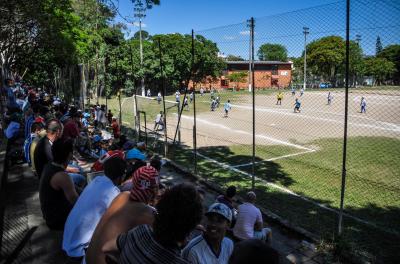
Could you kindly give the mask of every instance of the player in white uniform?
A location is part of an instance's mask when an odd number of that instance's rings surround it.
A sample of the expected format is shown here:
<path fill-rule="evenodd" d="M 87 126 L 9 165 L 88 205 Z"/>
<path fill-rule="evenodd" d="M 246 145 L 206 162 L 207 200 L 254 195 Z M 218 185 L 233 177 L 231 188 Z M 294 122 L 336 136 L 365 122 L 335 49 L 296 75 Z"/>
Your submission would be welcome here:
<path fill-rule="evenodd" d="M 226 204 L 218 203 L 214 203 L 209 208 L 206 214 L 207 219 L 206 230 L 203 234 L 193 238 L 183 250 L 182 253 L 183 258 L 194 264 L 227 264 L 233 251 L 233 243 L 230 239 L 225 237 L 226 230 L 228 229 L 232 220 L 232 212 Z"/>
<path fill-rule="evenodd" d="M 228 117 L 229 109 L 230 111 L 232 107 L 230 103 L 230 100 L 228 100 L 224 105 L 224 109 L 225 113 L 224 117 Z"/>

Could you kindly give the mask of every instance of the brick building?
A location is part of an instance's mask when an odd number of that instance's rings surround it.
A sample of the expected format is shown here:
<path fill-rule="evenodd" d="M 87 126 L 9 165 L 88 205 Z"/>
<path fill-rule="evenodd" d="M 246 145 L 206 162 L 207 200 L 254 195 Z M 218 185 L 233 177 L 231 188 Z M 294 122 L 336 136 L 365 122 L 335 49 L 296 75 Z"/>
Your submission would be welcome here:
<path fill-rule="evenodd" d="M 268 61 L 255 61 L 254 63 L 255 73 L 254 71 L 255 79 L 255 88 L 259 89 L 276 87 L 287 87 L 290 85 L 292 76 L 292 62 Z M 208 89 L 213 88 L 229 88 L 248 89 L 248 76 L 243 79 L 245 81 L 237 83 L 229 81 L 228 76 L 235 72 L 249 72 L 249 61 L 226 61 L 227 67 L 219 78 L 212 80 L 213 79 L 208 79 L 200 84 L 197 84 L 196 88 L 204 87 Z M 193 87 L 193 83 L 189 83 L 189 88 Z"/>

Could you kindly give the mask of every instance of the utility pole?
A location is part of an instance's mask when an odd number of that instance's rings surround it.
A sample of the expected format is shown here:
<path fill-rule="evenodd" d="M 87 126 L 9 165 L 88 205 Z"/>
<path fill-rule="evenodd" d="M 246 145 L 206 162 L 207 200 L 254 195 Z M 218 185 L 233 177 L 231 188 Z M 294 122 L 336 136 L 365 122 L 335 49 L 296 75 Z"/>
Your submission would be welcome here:
<path fill-rule="evenodd" d="M 134 13 L 134 17 L 137 17 L 139 20 L 139 31 L 140 51 L 140 62 L 142 73 L 143 71 L 143 54 L 142 35 L 142 20 L 145 16 L 146 18 L 145 11 L 146 13 L 146 8 L 143 3 L 142 0 L 135 1 L 133 0 L 134 6 L 135 4 Z M 142 76 L 141 81 L 141 90 L 142 96 L 146 96 L 145 95 L 144 76 Z"/>
<path fill-rule="evenodd" d="M 359 34 L 358 33 L 355 37 L 357 38 L 355 39 L 358 46 L 360 46 L 360 43 L 362 39 L 361 37 L 363 37 Z"/>
<path fill-rule="evenodd" d="M 252 73 L 251 75 L 252 69 L 252 19 L 249 20 L 247 20 L 247 27 L 250 28 L 249 33 L 250 38 L 249 41 L 249 66 L 248 83 L 248 88 L 250 93 L 252 90 Z"/>
<path fill-rule="evenodd" d="M 305 91 L 306 87 L 306 82 L 307 64 L 307 36 L 309 33 L 309 28 L 307 27 L 303 27 L 304 41 L 304 77 L 303 88 Z"/>

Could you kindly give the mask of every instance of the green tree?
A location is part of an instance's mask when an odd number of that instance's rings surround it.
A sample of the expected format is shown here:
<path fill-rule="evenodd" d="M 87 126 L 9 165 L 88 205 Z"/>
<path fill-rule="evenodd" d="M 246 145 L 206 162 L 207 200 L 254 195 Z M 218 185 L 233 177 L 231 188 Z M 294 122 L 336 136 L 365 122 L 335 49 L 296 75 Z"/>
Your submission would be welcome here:
<path fill-rule="evenodd" d="M 380 37 L 378 36 L 376 40 L 376 53 L 374 54 L 378 55 L 383 49 L 383 48 Z"/>
<path fill-rule="evenodd" d="M 371 76 L 375 77 L 375 83 L 376 85 L 380 85 L 389 78 L 390 78 L 392 74 L 396 71 L 395 64 L 392 62 L 384 58 L 374 57 L 368 57 L 370 58 L 366 58 L 364 63 L 365 65 L 365 74 Z"/>
<path fill-rule="evenodd" d="M 246 81 L 247 75 L 248 77 L 248 72 L 244 71 L 239 71 L 241 72 L 234 72 L 228 75 L 228 77 L 229 81 L 234 82 L 236 84 L 235 88 L 237 89 L 239 87 L 239 83 Z"/>
<path fill-rule="evenodd" d="M 244 59 L 240 56 L 238 56 L 230 54 L 226 56 L 225 60 L 228 61 L 244 61 Z"/>
<path fill-rule="evenodd" d="M 147 40 L 151 37 L 149 33 L 147 31 L 143 30 L 142 31 L 142 40 Z M 134 33 L 133 39 L 139 40 L 140 38 L 140 31 L 138 31 Z"/>
<path fill-rule="evenodd" d="M 262 45 L 261 45 L 257 53 L 258 56 L 260 60 L 268 61 L 287 61 L 287 51 L 286 47 L 280 44 L 276 44 L 266 43 Z"/>
<path fill-rule="evenodd" d="M 395 64 L 396 70 L 396 71 L 393 76 L 394 77 L 394 81 L 397 85 L 398 84 L 400 83 L 400 45 L 396 44 L 397 45 L 390 45 L 384 48 L 377 56 L 377 57 L 382 58 L 384 58 Z"/>

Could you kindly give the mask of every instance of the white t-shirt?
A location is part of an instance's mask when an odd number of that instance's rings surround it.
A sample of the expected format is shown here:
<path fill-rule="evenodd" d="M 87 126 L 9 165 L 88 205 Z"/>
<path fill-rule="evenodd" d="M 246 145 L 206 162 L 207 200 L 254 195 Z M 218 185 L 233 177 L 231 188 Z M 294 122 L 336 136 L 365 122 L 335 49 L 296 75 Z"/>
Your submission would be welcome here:
<path fill-rule="evenodd" d="M 242 204 L 238 207 L 238 213 L 236 223 L 233 229 L 233 234 L 237 237 L 241 239 L 250 239 L 254 237 L 254 226 L 256 222 L 260 222 L 263 223 L 262 215 L 260 210 L 255 206 L 252 204 L 247 202 Z"/>
<path fill-rule="evenodd" d="M 69 257 L 79 257 L 84 256 L 85 252 L 84 250 L 88 245 L 95 229 L 102 216 L 105 212 L 113 200 L 120 192 L 120 191 L 108 177 L 104 176 L 96 176 L 84 190 L 79 197 L 68 217 L 65 224 L 62 247 Z"/>
<path fill-rule="evenodd" d="M 185 248 L 183 249 L 182 254 L 183 258 L 189 261 L 194 264 L 227 264 L 231 255 L 233 251 L 233 242 L 228 238 L 224 237 L 221 243 L 221 248 L 219 256 L 217 256 L 208 244 L 204 238 L 203 235 L 199 235 L 191 240 Z"/>

